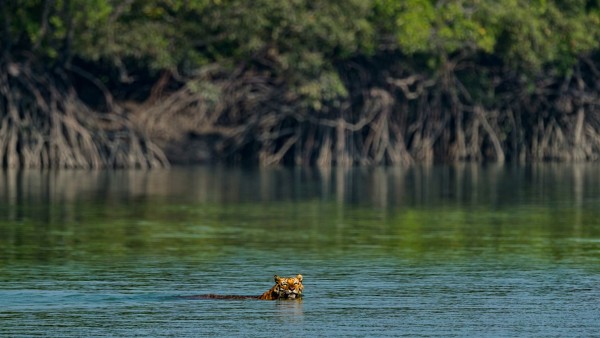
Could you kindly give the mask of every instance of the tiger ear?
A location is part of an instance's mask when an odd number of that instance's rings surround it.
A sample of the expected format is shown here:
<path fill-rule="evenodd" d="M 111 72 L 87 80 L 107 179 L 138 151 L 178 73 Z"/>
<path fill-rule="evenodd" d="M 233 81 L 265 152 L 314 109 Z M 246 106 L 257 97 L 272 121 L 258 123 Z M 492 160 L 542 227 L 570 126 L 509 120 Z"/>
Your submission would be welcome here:
<path fill-rule="evenodd" d="M 295 277 L 300 281 L 298 282 L 302 282 L 303 278 L 304 277 L 300 274 L 299 274 Z"/>
<path fill-rule="evenodd" d="M 274 281 L 277 282 L 281 279 L 280 278 L 278 275 L 274 275 Z"/>

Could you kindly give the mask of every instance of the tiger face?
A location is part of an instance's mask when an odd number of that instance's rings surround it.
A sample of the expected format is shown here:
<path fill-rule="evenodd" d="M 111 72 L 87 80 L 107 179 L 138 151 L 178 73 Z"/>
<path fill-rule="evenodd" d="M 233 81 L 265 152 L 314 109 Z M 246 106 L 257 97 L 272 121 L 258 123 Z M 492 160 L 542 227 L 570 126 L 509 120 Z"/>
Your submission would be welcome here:
<path fill-rule="evenodd" d="M 288 299 L 295 299 L 301 297 L 303 289 L 302 280 L 302 275 L 299 274 L 295 277 L 280 277 L 276 275 L 274 277 L 275 285 L 269 290 L 259 297 L 258 299 L 265 300 Z"/>
<path fill-rule="evenodd" d="M 283 299 L 294 299 L 298 298 L 302 296 L 303 288 L 302 280 L 303 278 L 301 274 L 299 274 L 295 277 L 280 277 L 276 275 L 274 277 L 278 294 L 278 298 Z"/>

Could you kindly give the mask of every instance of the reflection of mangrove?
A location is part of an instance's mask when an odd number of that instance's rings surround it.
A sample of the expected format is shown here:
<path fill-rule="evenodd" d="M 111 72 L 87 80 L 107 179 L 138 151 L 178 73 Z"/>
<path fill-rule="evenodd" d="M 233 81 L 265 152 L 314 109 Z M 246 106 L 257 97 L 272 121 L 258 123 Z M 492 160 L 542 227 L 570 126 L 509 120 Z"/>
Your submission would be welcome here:
<path fill-rule="evenodd" d="M 50 257 L 75 258 L 80 255 L 108 255 L 115 257 L 143 254 L 201 255 L 216 256 L 222 254 L 222 247 L 235 246 L 296 250 L 349 252 L 361 247 L 376 247 L 387 252 L 415 258 L 438 254 L 448 258 L 494 251 L 508 254 L 533 252 L 543 257 L 560 258 L 570 253 L 593 249 L 593 243 L 584 240 L 598 238 L 597 213 L 585 201 L 598 196 L 600 185 L 595 166 L 543 166 L 529 169 L 487 168 L 466 166 L 399 169 L 322 171 L 266 170 L 259 175 L 237 170 L 228 171 L 221 168 L 173 169 L 168 171 L 72 172 L 4 171 L 1 176 L 0 195 L 4 215 L 0 223 L 2 256 L 20 259 L 9 254 L 26 248 L 30 255 L 42 259 Z"/>
<path fill-rule="evenodd" d="M 0 199 L 9 205 L 28 204 L 34 205 L 45 201 L 55 204 L 70 204 L 88 200 L 96 202 L 129 203 L 142 199 L 165 201 L 175 198 L 183 202 L 200 203 L 294 202 L 318 198 L 323 201 L 336 201 L 342 206 L 348 203 L 386 207 L 439 206 L 448 203 L 495 205 L 500 202 L 510 206 L 528 198 L 545 199 L 561 198 L 580 206 L 585 199 L 600 193 L 600 178 L 596 173 L 598 166 L 591 164 L 568 165 L 562 164 L 516 167 L 490 165 L 482 167 L 473 163 L 451 166 L 415 166 L 408 168 L 325 168 L 321 169 L 299 168 L 293 169 L 273 168 L 247 171 L 243 169 L 220 167 L 178 167 L 167 170 L 144 171 L 126 170 L 112 172 L 103 170 L 91 171 L 67 170 L 57 171 L 15 170 L 0 171 Z M 511 199 L 501 199 L 508 194 Z"/>
<path fill-rule="evenodd" d="M 382 217 L 381 213 L 363 209 L 347 211 L 341 216 L 334 204 L 325 205 L 314 201 L 291 206 L 225 208 L 221 206 L 202 206 L 188 211 L 180 210 L 176 213 L 155 205 L 147 206 L 145 215 L 153 221 L 141 221 L 131 216 L 121 207 L 111 207 L 124 217 L 120 221 L 105 215 L 91 215 L 88 208 L 76 213 L 78 218 L 70 220 L 52 218 L 48 224 L 28 219 L 17 224 L 3 222 L 0 255 L 8 260 L 61 258 L 71 260 L 80 258 L 121 259 L 142 255 L 186 257 L 190 259 L 209 259 L 226 255 L 230 248 L 285 250 L 290 253 L 301 252 L 308 255 L 344 255 L 382 253 L 417 260 L 435 258 L 439 261 L 504 254 L 508 259 L 516 255 L 549 259 L 559 259 L 589 255 L 597 250 L 598 227 L 581 226 L 587 224 L 595 224 L 597 215 L 589 212 L 575 215 L 573 210 L 553 210 L 541 207 L 522 210 L 517 213 L 506 211 L 501 212 L 452 208 L 410 209 Z M 303 217 L 290 219 L 289 215 L 301 213 Z M 49 212 L 59 215 L 60 209 Z M 576 218 L 581 224 L 570 223 Z"/>

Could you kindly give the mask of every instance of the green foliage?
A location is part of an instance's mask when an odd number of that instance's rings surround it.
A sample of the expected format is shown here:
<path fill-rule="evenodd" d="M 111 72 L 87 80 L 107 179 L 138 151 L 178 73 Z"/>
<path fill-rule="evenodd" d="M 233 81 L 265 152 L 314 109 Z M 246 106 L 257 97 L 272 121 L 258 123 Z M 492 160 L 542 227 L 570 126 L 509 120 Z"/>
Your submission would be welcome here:
<path fill-rule="evenodd" d="M 3 41 L 2 45 L 15 45 L 21 49 L 36 53 L 41 57 L 55 59 L 62 53 L 68 56 L 75 54 L 84 53 L 88 50 L 101 48 L 91 44 L 93 36 L 106 25 L 113 8 L 107 0 L 63 0 L 57 1 L 29 0 L 5 3 L 2 13 L 2 19 L 9 24 L 5 27 L 4 38 L 8 37 L 9 41 Z M 12 12 L 14 16 L 8 17 Z"/>
<path fill-rule="evenodd" d="M 399 47 L 406 53 L 424 52 L 429 51 L 435 16 L 435 10 L 430 0 L 409 0 L 405 1 L 383 0 L 375 0 L 375 12 L 383 14 L 384 27 L 392 31 L 396 38 Z M 378 19 L 375 16 L 374 20 Z"/>
<path fill-rule="evenodd" d="M 430 0 L 410 0 L 406 1 L 382 0 L 374 1 L 375 12 L 383 16 L 385 23 L 383 27 L 395 35 L 399 47 L 407 54 L 418 53 L 451 53 L 466 49 L 480 49 L 487 52 L 491 51 L 495 42 L 494 37 L 486 28 L 482 17 L 478 15 L 477 1 L 468 1 L 470 0 L 437 3 Z"/>
<path fill-rule="evenodd" d="M 600 33 L 598 22 L 598 10 L 586 7 L 585 1 L 536 1 L 532 3 L 528 1 L 518 0 L 504 0 L 488 3 L 482 7 L 482 14 L 488 19 L 486 23 L 490 31 L 494 32 L 497 40 L 494 52 L 510 65 L 516 68 L 537 71 L 546 65 L 558 67 L 562 71 L 569 69 L 576 61 L 579 56 L 587 54 L 597 48 L 597 43 Z"/>
<path fill-rule="evenodd" d="M 544 65 L 553 65 L 564 71 L 573 65 L 579 56 L 589 53 L 597 49 L 600 35 L 600 17 L 597 3 L 581 0 L 549 1 L 501 0 L 497 1 L 485 0 L 458 0 L 454 1 L 412 0 L 403 1 L 385 0 L 373 0 L 375 18 L 384 21 L 377 24 L 381 31 L 393 34 L 400 50 L 407 54 L 426 54 L 437 57 L 453 53 L 475 51 L 497 55 L 509 65 L 522 70 L 539 71 Z"/>
<path fill-rule="evenodd" d="M 308 107 L 316 111 L 320 111 L 324 108 L 322 104 L 327 103 L 329 107 L 335 108 L 339 108 L 341 103 L 340 99 L 348 96 L 348 93 L 346 88 L 336 72 L 330 71 L 329 72 L 325 72 L 315 79 L 309 79 L 300 85 L 297 89 L 298 94 L 302 95 Z"/>
<path fill-rule="evenodd" d="M 445 4 L 439 8 L 436 25 L 437 29 L 436 44 L 441 46 L 448 52 L 455 52 L 465 48 L 479 49 L 485 52 L 492 52 L 495 42 L 495 35 L 485 27 L 485 17 L 479 16 L 477 7 L 475 7 L 473 1 L 458 1 Z"/>
<path fill-rule="evenodd" d="M 2 46 L 13 50 L 30 51 L 43 58 L 56 59 L 60 56 L 75 56 L 92 61 L 109 60 L 119 66 L 125 58 L 134 59 L 143 67 L 153 70 L 180 68 L 184 73 L 191 73 L 209 62 L 227 66 L 250 62 L 266 66 L 274 75 L 285 79 L 290 87 L 311 101 L 320 98 L 321 103 L 347 94 L 336 79 L 334 63 L 357 56 L 368 57 L 384 50 L 394 49 L 410 57 L 439 60 L 453 54 L 476 53 L 492 54 L 512 68 L 533 72 L 549 67 L 567 72 L 580 56 L 597 51 L 600 34 L 600 6 L 598 1 L 574 0 L 450 0 L 348 0 L 344 1 L 308 0 L 277 1 L 273 0 L 131 0 L 21 0 L 2 3 L 0 17 L 3 22 Z M 315 90 L 316 80 L 328 89 Z M 438 67 L 441 63 L 431 62 L 431 67 Z"/>
<path fill-rule="evenodd" d="M 212 60 L 221 63 L 232 62 L 236 63 L 249 61 L 268 66 L 274 75 L 284 79 L 292 91 L 304 98 L 308 106 L 318 110 L 327 103 L 335 103 L 348 94 L 332 65 L 337 60 L 360 54 L 369 54 L 375 50 L 372 27 L 367 18 L 370 9 L 369 3 L 359 0 L 339 2 L 298 0 L 281 2 L 270 0 L 262 0 L 250 2 L 242 0 L 232 0 L 221 6 L 211 6 L 202 14 L 209 19 L 205 25 L 199 25 L 193 35 L 200 37 L 204 37 L 206 56 Z"/>

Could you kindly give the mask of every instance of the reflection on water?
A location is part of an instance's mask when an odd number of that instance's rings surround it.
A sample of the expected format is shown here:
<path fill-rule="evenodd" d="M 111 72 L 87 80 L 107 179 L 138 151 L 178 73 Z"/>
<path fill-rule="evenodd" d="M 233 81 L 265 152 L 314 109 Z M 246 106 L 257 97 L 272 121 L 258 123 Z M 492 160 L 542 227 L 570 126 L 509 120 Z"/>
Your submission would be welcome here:
<path fill-rule="evenodd" d="M 597 318 L 600 275 L 600 166 L 588 164 L 517 167 L 463 165 L 432 167 L 331 169 L 252 169 L 200 167 L 150 171 L 1 171 L 0 179 L 0 336 L 188 336 L 211 335 L 263 336 L 278 334 L 297 336 L 355 335 L 359 336 L 398 335 L 589 336 L 600 330 Z M 207 300 L 186 300 L 180 296 L 208 293 L 258 296 L 272 286 L 272 275 L 292 275 L 303 273 L 305 289 L 303 301 Z"/>
<path fill-rule="evenodd" d="M 136 170 L 110 171 L 0 171 L 0 200 L 5 211 L 16 213 L 25 206 L 49 203 L 54 204 L 88 201 L 112 203 L 135 202 L 139 199 L 156 198 L 201 203 L 210 202 L 215 203 L 297 201 L 312 198 L 336 202 L 342 205 L 347 203 L 366 204 L 380 208 L 394 207 L 444 205 L 453 203 L 459 205 L 487 205 L 554 202 L 557 198 L 580 205 L 588 198 L 595 198 L 600 191 L 599 165 L 593 164 L 581 164 L 577 165 L 551 164 L 524 167 L 484 166 L 463 164 L 454 166 L 397 168 L 337 168 L 326 170 L 304 168 L 247 170 L 234 168 L 208 167 L 176 168 L 169 170 L 141 171 Z"/>

